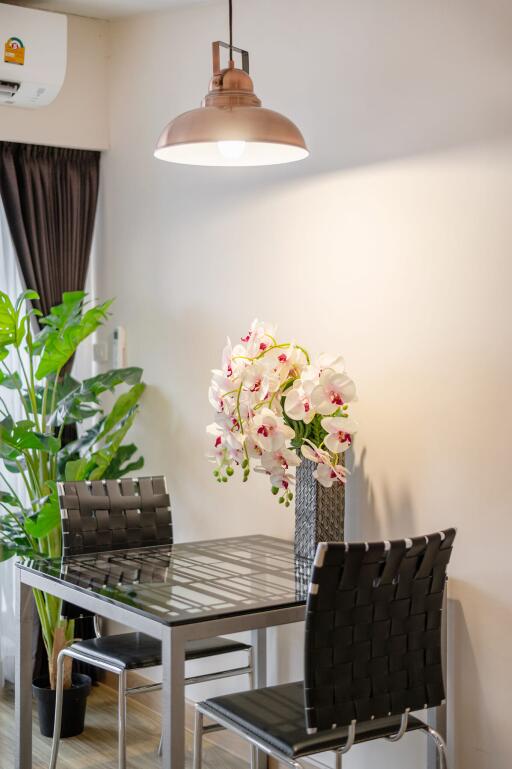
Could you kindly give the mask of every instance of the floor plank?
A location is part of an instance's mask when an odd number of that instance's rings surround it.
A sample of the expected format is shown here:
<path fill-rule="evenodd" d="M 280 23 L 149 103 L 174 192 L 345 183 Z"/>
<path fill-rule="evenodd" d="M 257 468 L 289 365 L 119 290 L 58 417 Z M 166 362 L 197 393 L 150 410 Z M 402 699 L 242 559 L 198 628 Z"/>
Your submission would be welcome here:
<path fill-rule="evenodd" d="M 62 740 L 59 755 L 58 769 L 117 769 L 116 716 L 116 695 L 110 688 L 101 685 L 94 687 L 88 701 L 85 732 L 79 737 Z M 128 769 L 158 769 L 162 764 L 156 753 L 160 731 L 160 722 L 149 709 L 137 703 L 134 698 L 128 698 Z M 14 765 L 14 698 L 12 686 L 0 689 L 0 769 L 12 769 Z M 204 751 L 204 769 L 247 769 L 248 763 L 205 740 Z M 35 713 L 33 736 L 34 769 L 44 769 L 48 765 L 51 741 L 40 736 Z M 187 731 L 187 769 L 192 767 L 192 735 Z"/>

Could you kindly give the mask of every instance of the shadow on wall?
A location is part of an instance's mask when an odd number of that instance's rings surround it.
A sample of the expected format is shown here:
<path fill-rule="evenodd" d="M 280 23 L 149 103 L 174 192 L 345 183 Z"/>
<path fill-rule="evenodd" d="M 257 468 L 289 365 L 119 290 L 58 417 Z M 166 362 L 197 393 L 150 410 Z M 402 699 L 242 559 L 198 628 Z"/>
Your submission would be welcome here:
<path fill-rule="evenodd" d="M 483 769 L 507 769 L 510 765 L 510 756 L 507 745 L 510 722 L 509 708 L 510 694 L 506 682 L 510 667 L 510 654 L 506 651 L 502 660 L 496 658 L 496 663 L 503 666 L 503 676 L 500 680 L 500 691 L 489 691 L 489 683 L 475 652 L 463 606 L 459 600 L 450 599 L 448 603 L 448 668 L 449 674 L 447 684 L 449 746 L 452 752 L 451 765 L 454 769 L 463 769 L 470 764 Z M 506 627 L 512 622 L 511 611 L 501 604 L 497 606 L 494 596 L 478 591 L 473 584 L 450 578 L 449 587 L 451 593 L 464 595 L 464 603 L 478 607 L 482 603 L 488 608 L 493 603 L 492 613 Z M 487 712 L 489 695 L 497 700 L 501 715 L 499 723 L 489 718 Z M 489 623 L 481 631 L 489 636 L 489 643 L 493 643 L 492 636 L 500 638 L 500 628 Z M 465 698 L 454 699 L 453 692 L 466 692 Z"/>
<path fill-rule="evenodd" d="M 392 494 L 385 483 L 379 496 L 381 501 L 378 511 L 376 505 L 376 496 L 372 482 L 366 470 L 367 449 L 363 448 L 358 463 L 354 463 L 354 456 L 352 451 L 347 458 L 347 466 L 351 473 L 346 489 L 347 497 L 345 528 L 345 539 L 352 541 L 360 541 L 407 537 L 431 533 L 416 531 L 415 518 L 411 494 L 407 487 L 400 489 L 397 494 Z"/>

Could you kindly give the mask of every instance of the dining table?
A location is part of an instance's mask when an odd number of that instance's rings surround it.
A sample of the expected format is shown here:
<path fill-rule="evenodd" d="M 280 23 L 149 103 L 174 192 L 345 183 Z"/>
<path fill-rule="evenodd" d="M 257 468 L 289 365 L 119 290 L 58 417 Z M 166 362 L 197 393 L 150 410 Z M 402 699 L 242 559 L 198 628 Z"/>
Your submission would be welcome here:
<path fill-rule="evenodd" d="M 16 769 L 32 769 L 32 677 L 35 624 L 32 588 L 44 591 L 81 608 L 84 612 L 115 621 L 160 640 L 162 645 L 162 769 L 185 769 L 185 643 L 189 641 L 250 631 L 254 653 L 254 686 L 267 686 L 267 628 L 304 621 L 312 561 L 295 555 L 293 542 L 265 535 L 250 535 L 234 537 L 92 553 L 55 559 L 26 557 L 16 563 L 16 614 L 17 636 L 15 682 Z M 445 736 L 446 732 L 446 706 L 428 711 L 428 722 Z M 255 751 L 255 769 L 267 769 L 268 757 L 261 751 Z M 429 769 L 436 769 L 436 753 L 429 744 L 426 764 Z M 443 657 L 446 665 L 446 643 Z"/>
<path fill-rule="evenodd" d="M 187 641 L 251 631 L 254 654 L 254 685 L 261 688 L 267 684 L 267 653 L 266 632 L 268 628 L 303 621 L 312 562 L 295 556 L 293 542 L 265 535 L 243 536 L 94 553 L 57 559 L 25 558 L 17 562 L 16 591 L 17 638 L 15 685 L 16 769 L 32 769 L 32 672 L 34 621 L 32 589 L 38 589 L 80 607 L 85 612 L 112 620 L 161 640 L 162 647 L 162 769 L 185 769 L 185 645 Z M 268 758 L 261 750 L 256 755 L 256 769 L 265 769 Z"/>

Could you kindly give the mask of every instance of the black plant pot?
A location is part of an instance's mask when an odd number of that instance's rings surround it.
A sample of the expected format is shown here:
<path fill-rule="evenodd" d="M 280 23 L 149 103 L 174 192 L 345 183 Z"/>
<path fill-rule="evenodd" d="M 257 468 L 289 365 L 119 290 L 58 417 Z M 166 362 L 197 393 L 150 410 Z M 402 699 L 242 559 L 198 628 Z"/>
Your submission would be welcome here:
<path fill-rule="evenodd" d="M 83 674 L 72 674 L 72 688 L 64 690 L 64 694 L 62 714 L 61 738 L 73 737 L 82 733 L 84 728 L 86 705 L 86 700 L 91 690 L 91 678 Z M 41 677 L 33 681 L 33 694 L 37 702 L 39 722 L 41 734 L 45 737 L 53 737 L 56 694 L 55 690 L 50 689 L 48 677 Z"/>

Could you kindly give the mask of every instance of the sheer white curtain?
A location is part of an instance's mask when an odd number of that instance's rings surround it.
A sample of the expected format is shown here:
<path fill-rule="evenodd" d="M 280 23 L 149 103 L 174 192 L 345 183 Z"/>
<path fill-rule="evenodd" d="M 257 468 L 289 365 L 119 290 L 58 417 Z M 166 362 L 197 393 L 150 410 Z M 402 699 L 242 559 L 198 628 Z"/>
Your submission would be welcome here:
<path fill-rule="evenodd" d="M 14 633 L 15 626 L 14 607 L 14 560 L 0 563 L 0 685 L 2 687 L 5 679 L 13 680 L 14 668 L 15 638 Z M 18 269 L 16 256 L 5 217 L 3 206 L 0 199 L 0 289 L 11 297 L 16 297 L 22 289 L 22 283 Z M 16 412 L 17 402 L 10 390 L 3 388 L 1 394 L 10 412 L 17 418 L 21 418 L 21 413 Z M 7 363 L 11 369 L 16 369 L 16 360 L 7 359 Z M 0 489 L 4 488 L 3 480 L 0 476 Z M 4 472 L 4 468 L 0 466 L 0 472 Z M 17 488 L 17 492 L 22 491 Z"/>

